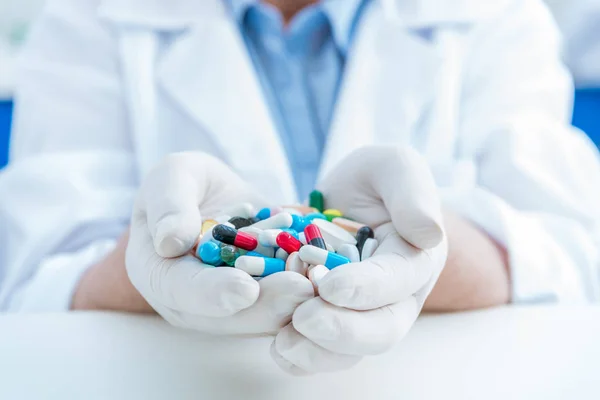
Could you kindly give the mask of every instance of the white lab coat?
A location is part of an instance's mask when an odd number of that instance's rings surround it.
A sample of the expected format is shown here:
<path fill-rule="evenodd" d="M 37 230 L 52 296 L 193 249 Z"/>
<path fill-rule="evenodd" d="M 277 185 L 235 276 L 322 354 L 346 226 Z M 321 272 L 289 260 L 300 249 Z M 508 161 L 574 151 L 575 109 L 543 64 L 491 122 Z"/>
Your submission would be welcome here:
<path fill-rule="evenodd" d="M 12 151 L 12 164 L 0 177 L 0 216 L 2 222 L 0 309 L 15 311 L 67 309 L 75 284 L 85 269 L 105 255 L 128 223 L 134 193 L 144 173 L 167 153 L 195 149 L 219 156 L 278 204 L 297 201 L 289 164 L 241 37 L 221 0 L 55 0 L 49 4 L 23 56 Z M 428 159 L 446 205 L 478 225 L 509 250 L 515 302 L 581 301 L 598 296 L 600 169 L 597 152 L 581 133 L 569 128 L 571 81 L 559 60 L 557 31 L 541 0 L 372 0 L 364 13 L 348 60 L 345 78 L 324 155 L 320 178 L 353 149 L 369 144 L 412 145 Z"/>
<path fill-rule="evenodd" d="M 564 36 L 564 58 L 574 76 L 576 85 L 580 87 L 587 87 L 600 88 L 600 0 L 546 0 L 550 7 Z"/>

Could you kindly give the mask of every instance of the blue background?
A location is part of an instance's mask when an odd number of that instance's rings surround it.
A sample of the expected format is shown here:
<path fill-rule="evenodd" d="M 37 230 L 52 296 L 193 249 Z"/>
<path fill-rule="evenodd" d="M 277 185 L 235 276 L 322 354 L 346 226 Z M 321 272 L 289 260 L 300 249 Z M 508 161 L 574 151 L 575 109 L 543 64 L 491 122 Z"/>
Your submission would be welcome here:
<path fill-rule="evenodd" d="M 600 148 L 600 89 L 584 89 L 576 91 L 574 112 L 573 119 L 573 124 L 586 132 Z M 6 165 L 8 157 L 8 148 L 12 110 L 12 103 L 9 101 L 0 101 L 0 168 Z"/>
<path fill-rule="evenodd" d="M 10 130 L 11 123 L 12 107 L 12 103 L 5 101 L 0 101 L 0 169 L 6 164 L 8 157 L 8 146 Z"/>

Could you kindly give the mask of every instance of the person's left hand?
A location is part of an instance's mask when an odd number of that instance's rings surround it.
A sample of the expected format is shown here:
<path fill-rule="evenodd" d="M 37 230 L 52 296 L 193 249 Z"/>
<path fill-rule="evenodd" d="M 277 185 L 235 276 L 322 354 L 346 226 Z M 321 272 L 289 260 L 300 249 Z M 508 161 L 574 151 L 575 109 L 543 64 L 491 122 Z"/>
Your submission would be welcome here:
<path fill-rule="evenodd" d="M 273 359 L 286 371 L 298 375 L 347 369 L 356 364 L 364 356 L 380 354 L 388 350 L 410 330 L 442 270 L 447 257 L 447 242 L 442 225 L 442 215 L 436 187 L 427 164 L 413 149 L 406 148 L 370 147 L 356 151 L 346 158 L 319 186 L 325 197 L 327 208 L 337 208 L 349 217 L 373 227 L 379 244 L 374 256 L 365 261 L 341 266 L 329 272 L 319 284 L 319 297 L 309 300 L 298 307 L 293 315 L 293 321 L 278 334 L 271 348 Z"/>

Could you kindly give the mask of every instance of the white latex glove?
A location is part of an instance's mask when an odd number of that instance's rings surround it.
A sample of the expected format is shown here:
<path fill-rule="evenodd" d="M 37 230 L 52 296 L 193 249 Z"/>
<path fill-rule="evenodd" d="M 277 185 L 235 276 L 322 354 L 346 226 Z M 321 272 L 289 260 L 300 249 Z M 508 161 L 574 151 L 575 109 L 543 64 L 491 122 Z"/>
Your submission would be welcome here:
<path fill-rule="evenodd" d="M 373 257 L 363 262 L 340 266 L 329 272 L 319 284 L 319 297 L 309 300 L 298 307 L 293 316 L 293 323 L 284 328 L 277 336 L 271 348 L 272 355 L 278 364 L 287 371 L 297 375 L 346 369 L 356 364 L 363 356 L 380 354 L 388 350 L 410 330 L 444 266 L 447 254 L 447 243 L 443 229 L 441 208 L 435 184 L 425 160 L 411 148 L 369 147 L 354 152 L 338 165 L 319 186 L 325 197 L 326 207 L 338 209 L 351 218 L 374 227 L 379 246 Z"/>
<path fill-rule="evenodd" d="M 222 334 L 274 334 L 291 321 L 292 314 L 298 305 L 314 296 L 313 286 L 304 276 L 291 272 L 279 273 L 265 278 L 258 282 L 241 270 L 226 267 L 214 268 L 201 264 L 199 260 L 188 254 L 198 238 L 202 223 L 202 215 L 213 216 L 224 207 L 246 202 L 259 206 L 265 204 L 256 193 L 221 161 L 202 153 L 189 152 L 170 155 L 148 175 L 141 187 L 133 213 L 130 238 L 126 256 L 127 271 L 132 283 L 153 308 L 165 319 L 173 325 L 209 333 Z"/>

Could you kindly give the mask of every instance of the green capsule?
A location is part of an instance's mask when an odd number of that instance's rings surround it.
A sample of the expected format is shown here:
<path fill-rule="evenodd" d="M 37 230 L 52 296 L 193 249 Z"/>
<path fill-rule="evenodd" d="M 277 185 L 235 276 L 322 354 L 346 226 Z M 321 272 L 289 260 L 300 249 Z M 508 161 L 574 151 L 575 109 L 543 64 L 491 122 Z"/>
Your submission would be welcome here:
<path fill-rule="evenodd" d="M 309 206 L 314 208 L 318 210 L 319 212 L 323 212 L 324 208 L 324 198 L 323 194 L 319 191 L 315 190 L 310 193 L 309 198 Z"/>

